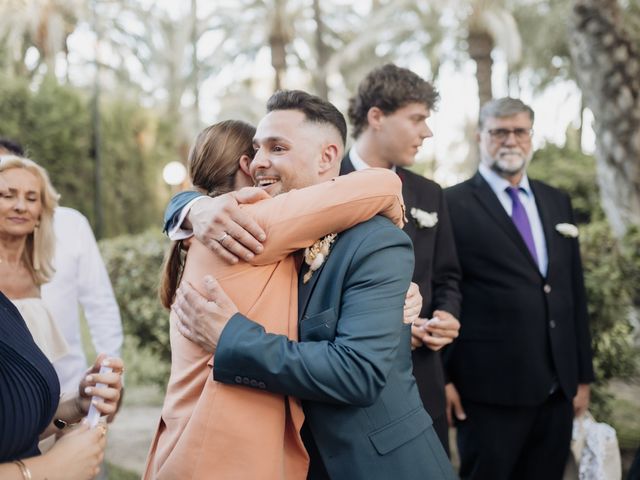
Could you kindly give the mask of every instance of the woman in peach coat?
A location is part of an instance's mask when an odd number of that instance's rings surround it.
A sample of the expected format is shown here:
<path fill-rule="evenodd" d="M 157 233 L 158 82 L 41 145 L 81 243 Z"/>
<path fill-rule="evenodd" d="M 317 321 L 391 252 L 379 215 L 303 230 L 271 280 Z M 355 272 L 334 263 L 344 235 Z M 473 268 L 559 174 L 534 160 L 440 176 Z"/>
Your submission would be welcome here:
<path fill-rule="evenodd" d="M 257 389 L 221 384 L 212 379 L 212 355 L 180 335 L 172 315 L 170 320 L 172 359 L 171 374 L 160 421 L 147 461 L 145 479 L 306 479 L 308 458 L 299 434 L 304 418 L 299 400 Z M 299 190 L 294 190 L 254 204 L 241 206 L 254 218 L 267 234 L 264 251 L 250 263 L 227 264 L 194 238 L 182 267 L 180 245 L 174 245 L 165 266 L 161 296 L 165 307 L 170 308 L 179 282 L 189 282 L 201 292 L 203 276 L 214 275 L 242 313 L 252 318 L 260 318 L 267 332 L 286 335 L 293 341 L 297 340 L 298 309 L 297 304 L 298 266 L 294 252 L 309 246 L 324 235 L 345 230 L 378 214 L 386 215 L 400 226 L 404 219 L 400 180 L 388 170 L 369 169 Z M 248 166 L 253 155 L 252 139 L 255 131 L 253 127 L 238 121 L 224 121 L 209 127 L 200 133 L 190 154 L 190 173 L 194 186 L 211 197 L 253 184 L 248 174 Z"/>

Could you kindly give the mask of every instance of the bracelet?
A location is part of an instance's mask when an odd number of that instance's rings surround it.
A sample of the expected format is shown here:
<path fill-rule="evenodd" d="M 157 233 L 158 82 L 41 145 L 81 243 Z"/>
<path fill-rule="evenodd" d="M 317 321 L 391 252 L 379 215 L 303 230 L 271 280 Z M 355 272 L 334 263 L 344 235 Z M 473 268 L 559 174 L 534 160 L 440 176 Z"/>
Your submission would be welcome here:
<path fill-rule="evenodd" d="M 12 461 L 20 470 L 23 480 L 32 480 L 32 476 L 31 472 L 27 466 L 25 465 L 23 461 L 19 460 Z"/>
<path fill-rule="evenodd" d="M 69 424 L 65 421 L 59 418 L 55 418 L 53 421 L 54 426 L 61 430 L 67 427 L 68 425 Z"/>

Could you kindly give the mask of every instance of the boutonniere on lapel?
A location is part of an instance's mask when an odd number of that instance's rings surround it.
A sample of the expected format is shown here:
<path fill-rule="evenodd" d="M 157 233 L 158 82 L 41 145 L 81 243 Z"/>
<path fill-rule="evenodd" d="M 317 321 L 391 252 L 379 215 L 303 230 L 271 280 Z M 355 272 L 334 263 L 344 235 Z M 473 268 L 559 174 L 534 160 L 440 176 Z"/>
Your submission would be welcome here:
<path fill-rule="evenodd" d="M 560 223 L 555 226 L 556 231 L 562 235 L 567 238 L 576 238 L 579 236 L 579 232 L 578 228 L 574 224 L 566 223 Z"/>
<path fill-rule="evenodd" d="M 311 278 L 314 272 L 320 268 L 329 254 L 331 247 L 337 236 L 337 233 L 332 233 L 318 240 L 312 245 L 306 248 L 304 254 L 304 261 L 310 267 L 303 277 L 303 283 L 307 283 Z"/>
<path fill-rule="evenodd" d="M 438 222 L 438 216 L 437 212 L 430 213 L 421 209 L 417 208 L 411 208 L 410 213 L 419 228 L 431 228 L 435 226 Z"/>

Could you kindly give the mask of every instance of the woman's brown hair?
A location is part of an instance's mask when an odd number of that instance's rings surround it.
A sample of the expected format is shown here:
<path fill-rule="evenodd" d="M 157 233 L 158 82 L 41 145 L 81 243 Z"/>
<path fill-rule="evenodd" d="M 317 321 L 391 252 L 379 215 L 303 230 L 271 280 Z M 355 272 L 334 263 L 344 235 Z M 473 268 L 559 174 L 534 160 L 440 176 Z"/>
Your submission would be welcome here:
<path fill-rule="evenodd" d="M 256 128 L 244 122 L 233 120 L 226 120 L 207 127 L 199 133 L 189 153 L 188 164 L 189 175 L 194 188 L 207 195 L 213 197 L 232 191 L 234 187 L 236 175 L 238 171 L 240 158 L 245 155 L 253 159 L 254 152 L 252 143 Z M 162 270 L 159 292 L 161 302 L 164 307 L 169 309 L 174 300 L 176 291 L 181 279 L 184 266 L 184 255 L 182 249 L 182 241 L 173 242 L 165 258 Z"/>

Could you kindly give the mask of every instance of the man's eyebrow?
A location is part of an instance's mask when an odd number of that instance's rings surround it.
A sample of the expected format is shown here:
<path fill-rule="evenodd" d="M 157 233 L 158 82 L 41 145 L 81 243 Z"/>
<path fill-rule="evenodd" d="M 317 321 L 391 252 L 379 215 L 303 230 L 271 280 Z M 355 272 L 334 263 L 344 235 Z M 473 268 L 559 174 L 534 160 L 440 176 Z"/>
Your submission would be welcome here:
<path fill-rule="evenodd" d="M 284 137 L 278 136 L 272 136 L 263 138 L 254 137 L 253 140 L 253 144 L 262 143 L 278 143 L 282 142 L 289 143 L 289 140 Z"/>

